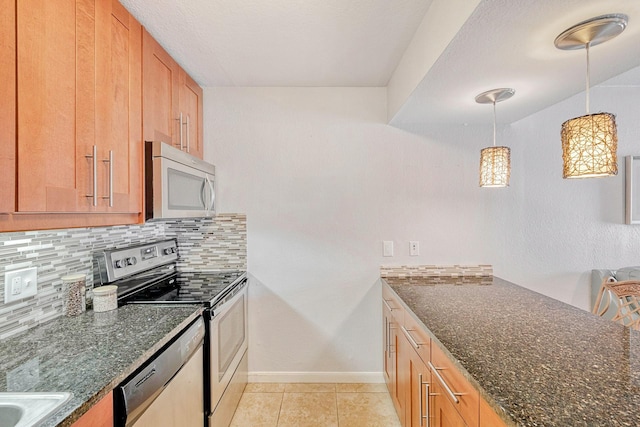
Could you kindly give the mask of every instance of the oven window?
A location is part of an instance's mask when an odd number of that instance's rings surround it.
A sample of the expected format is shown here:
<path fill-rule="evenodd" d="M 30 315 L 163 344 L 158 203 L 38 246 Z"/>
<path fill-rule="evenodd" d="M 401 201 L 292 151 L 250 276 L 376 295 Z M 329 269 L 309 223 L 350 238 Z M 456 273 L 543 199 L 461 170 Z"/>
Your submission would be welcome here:
<path fill-rule="evenodd" d="M 174 210 L 203 210 L 205 207 L 202 198 L 202 192 L 204 184 L 204 178 L 177 170 L 168 167 L 167 173 L 168 185 L 168 208 Z"/>
<path fill-rule="evenodd" d="M 218 325 L 218 381 L 222 379 L 238 351 L 245 340 L 245 295 L 242 295 L 222 317 Z"/>

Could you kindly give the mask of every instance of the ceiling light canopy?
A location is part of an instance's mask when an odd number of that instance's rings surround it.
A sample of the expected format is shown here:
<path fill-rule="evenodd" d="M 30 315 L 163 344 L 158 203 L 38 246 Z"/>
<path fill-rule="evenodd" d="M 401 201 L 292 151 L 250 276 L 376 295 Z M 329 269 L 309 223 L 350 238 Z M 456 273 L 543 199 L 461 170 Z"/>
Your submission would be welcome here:
<path fill-rule="evenodd" d="M 610 113 L 589 114 L 590 65 L 589 60 L 589 48 L 607 41 L 617 36 L 626 28 L 628 16 L 621 14 L 611 14 L 596 17 L 582 22 L 562 32 L 555 40 L 555 45 L 558 49 L 567 50 L 586 49 L 586 115 L 565 121 L 562 125 L 561 133 L 563 156 L 563 178 L 581 178 L 617 175 L 617 129 L 614 115 Z"/>
<path fill-rule="evenodd" d="M 481 150 L 480 163 L 480 174 L 479 183 L 480 187 L 507 187 L 509 183 L 511 167 L 510 164 L 510 148 L 506 146 L 496 146 L 496 109 L 495 104 L 510 98 L 515 94 L 515 90 L 510 88 L 499 88 L 490 90 L 477 95 L 475 99 L 477 103 L 486 104 L 493 103 L 493 146 L 487 147 Z"/>

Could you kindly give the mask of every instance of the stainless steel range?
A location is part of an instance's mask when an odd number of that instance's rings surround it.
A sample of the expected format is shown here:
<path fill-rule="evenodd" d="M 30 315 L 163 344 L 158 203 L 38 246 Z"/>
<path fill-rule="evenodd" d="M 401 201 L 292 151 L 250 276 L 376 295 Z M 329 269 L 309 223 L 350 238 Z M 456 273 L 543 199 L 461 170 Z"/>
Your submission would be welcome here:
<path fill-rule="evenodd" d="M 96 254 L 94 258 L 95 268 L 94 284 L 99 285 L 118 285 L 118 304 L 199 304 L 205 307 L 204 313 L 206 326 L 204 365 L 205 381 L 205 412 L 210 426 L 228 426 L 247 381 L 247 367 L 248 329 L 247 321 L 248 291 L 246 271 L 205 272 L 178 271 L 176 264 L 179 254 L 175 238 L 152 243 L 105 251 Z"/>

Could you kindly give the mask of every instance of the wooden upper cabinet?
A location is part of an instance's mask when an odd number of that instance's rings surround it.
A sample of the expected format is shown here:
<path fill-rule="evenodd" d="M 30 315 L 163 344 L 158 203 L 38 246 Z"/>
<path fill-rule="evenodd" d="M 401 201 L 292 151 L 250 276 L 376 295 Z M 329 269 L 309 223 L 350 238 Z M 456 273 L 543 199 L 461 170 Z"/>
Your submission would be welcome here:
<path fill-rule="evenodd" d="M 180 148 L 179 139 L 179 66 L 145 29 L 143 33 L 143 137 L 145 141 L 161 141 Z"/>
<path fill-rule="evenodd" d="M 63 0 L 52 2 L 22 0 L 17 3 L 17 48 L 18 90 L 17 94 L 18 152 L 18 212 L 35 213 L 140 213 L 142 204 L 141 53 L 141 27 L 116 0 Z M 122 223 L 122 219 L 106 220 L 102 217 L 97 223 Z M 84 220 L 81 225 L 91 225 L 91 221 Z M 138 222 L 131 217 L 123 222 Z"/>
<path fill-rule="evenodd" d="M 202 159 L 203 153 L 203 91 L 197 84 L 145 29 L 143 31 L 143 135 L 145 141 L 162 141 Z"/>
<path fill-rule="evenodd" d="M 180 110 L 183 114 L 184 138 L 187 152 L 199 158 L 203 158 L 203 90 L 184 70 L 181 74 L 180 97 Z"/>
<path fill-rule="evenodd" d="M 143 148 L 141 111 L 142 105 L 142 27 L 117 0 L 97 0 L 96 5 L 96 118 L 95 123 L 96 143 L 99 153 L 98 174 L 100 205 L 111 211 L 136 213 L 142 211 L 142 152 Z"/>
<path fill-rule="evenodd" d="M 44 2 L 33 0 L 22 0 L 17 3 L 17 91 L 18 167 L 18 212 L 79 212 L 90 211 L 91 205 L 85 198 L 90 188 L 90 161 L 83 158 L 94 142 L 92 115 L 94 103 L 93 84 L 94 67 L 93 32 L 93 6 L 91 1 L 62 0 L 54 2 Z M 76 105 L 76 99 L 82 99 L 81 105 Z"/>
<path fill-rule="evenodd" d="M 16 65 L 15 0 L 0 0 L 0 80 L 3 84 L 0 84 L 0 213 L 14 211 L 16 200 L 16 96 Z"/>

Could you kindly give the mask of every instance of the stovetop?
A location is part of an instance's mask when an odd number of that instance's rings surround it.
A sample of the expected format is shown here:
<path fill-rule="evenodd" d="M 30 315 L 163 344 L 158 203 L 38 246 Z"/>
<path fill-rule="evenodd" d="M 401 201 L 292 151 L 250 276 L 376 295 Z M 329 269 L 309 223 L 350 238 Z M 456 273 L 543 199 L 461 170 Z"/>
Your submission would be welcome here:
<path fill-rule="evenodd" d="M 246 280 L 246 271 L 236 271 L 209 272 L 205 271 L 180 271 L 176 268 L 179 252 L 176 238 L 100 251 L 94 254 L 94 284 L 99 285 L 116 285 L 119 305 L 134 303 L 176 303 L 201 304 L 210 307 L 234 290 L 238 284 Z"/>
<path fill-rule="evenodd" d="M 230 289 L 247 277 L 246 273 L 242 271 L 208 272 L 174 271 L 163 274 L 152 275 L 153 279 L 142 280 L 138 278 L 122 283 L 112 283 L 118 285 L 118 297 L 121 304 L 162 303 L 201 304 L 210 307 L 225 296 Z"/>

